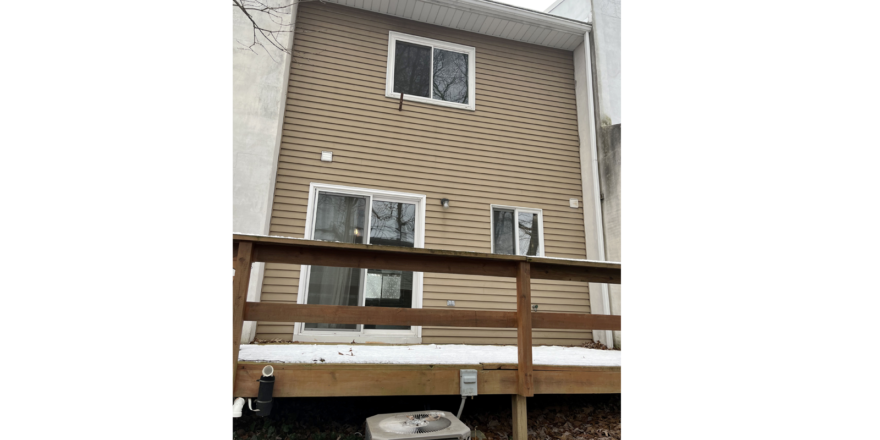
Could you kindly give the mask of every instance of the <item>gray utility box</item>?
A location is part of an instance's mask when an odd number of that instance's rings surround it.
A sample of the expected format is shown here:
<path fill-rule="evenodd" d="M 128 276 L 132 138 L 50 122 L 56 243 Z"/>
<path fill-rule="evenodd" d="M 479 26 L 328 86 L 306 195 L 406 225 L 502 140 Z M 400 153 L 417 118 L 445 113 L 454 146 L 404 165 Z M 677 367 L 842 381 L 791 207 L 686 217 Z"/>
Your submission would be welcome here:
<path fill-rule="evenodd" d="M 460 392 L 462 396 L 477 396 L 477 370 L 471 369 L 461 369 L 460 372 Z"/>

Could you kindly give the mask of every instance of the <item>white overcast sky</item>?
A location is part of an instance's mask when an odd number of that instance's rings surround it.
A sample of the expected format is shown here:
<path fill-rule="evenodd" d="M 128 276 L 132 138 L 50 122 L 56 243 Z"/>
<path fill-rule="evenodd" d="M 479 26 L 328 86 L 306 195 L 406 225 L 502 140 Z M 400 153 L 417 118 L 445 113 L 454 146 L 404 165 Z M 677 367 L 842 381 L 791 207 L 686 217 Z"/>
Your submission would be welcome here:
<path fill-rule="evenodd" d="M 556 0 L 493 0 L 498 2 L 535 10 L 543 12 L 547 8 Z"/>

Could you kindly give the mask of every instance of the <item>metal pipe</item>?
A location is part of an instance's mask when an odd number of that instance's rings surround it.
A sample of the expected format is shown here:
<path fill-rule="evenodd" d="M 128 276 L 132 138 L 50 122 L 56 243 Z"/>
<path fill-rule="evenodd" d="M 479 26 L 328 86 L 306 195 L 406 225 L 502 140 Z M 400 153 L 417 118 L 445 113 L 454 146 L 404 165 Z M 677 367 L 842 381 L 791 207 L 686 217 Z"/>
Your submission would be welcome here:
<path fill-rule="evenodd" d="M 461 415 L 465 404 L 466 396 L 464 396 L 463 395 L 462 400 L 458 413 L 456 417 L 460 420 Z"/>

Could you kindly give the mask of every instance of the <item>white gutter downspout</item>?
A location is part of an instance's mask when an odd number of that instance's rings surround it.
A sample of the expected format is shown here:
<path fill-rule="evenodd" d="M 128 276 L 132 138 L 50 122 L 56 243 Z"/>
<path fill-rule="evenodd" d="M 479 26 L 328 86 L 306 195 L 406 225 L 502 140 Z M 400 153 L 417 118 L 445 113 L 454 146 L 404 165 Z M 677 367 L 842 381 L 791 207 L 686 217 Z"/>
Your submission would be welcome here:
<path fill-rule="evenodd" d="M 599 170 L 596 122 L 593 90 L 593 71 L 592 66 L 590 32 L 586 32 L 584 36 L 584 54 L 587 66 L 586 74 L 587 82 L 587 107 L 590 113 L 589 124 L 589 136 L 591 160 L 592 187 L 593 209 L 595 217 L 598 251 L 598 255 L 594 258 L 600 261 L 606 261 L 604 242 L 604 233 L 601 203 L 601 193 L 599 183 Z M 601 284 L 602 314 L 611 315 L 610 300 L 608 284 Z M 613 348 L 613 334 L 611 330 L 604 330 L 605 336 L 605 345 L 609 348 Z"/>

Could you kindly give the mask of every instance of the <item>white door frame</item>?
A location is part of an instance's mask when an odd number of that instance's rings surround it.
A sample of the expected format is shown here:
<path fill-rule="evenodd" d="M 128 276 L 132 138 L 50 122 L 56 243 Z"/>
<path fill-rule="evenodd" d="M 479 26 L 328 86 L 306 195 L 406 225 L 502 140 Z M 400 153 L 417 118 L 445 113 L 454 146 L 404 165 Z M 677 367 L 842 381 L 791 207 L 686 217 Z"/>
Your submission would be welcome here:
<path fill-rule="evenodd" d="M 310 186 L 304 235 L 304 239 L 313 239 L 315 212 L 318 192 L 340 193 L 367 197 L 368 201 L 367 210 L 371 208 L 373 199 L 384 201 L 393 201 L 416 204 L 416 214 L 414 236 L 414 248 L 424 248 L 425 232 L 426 200 L 425 195 L 312 182 Z M 349 343 L 353 340 L 358 343 L 373 342 L 409 344 L 421 344 L 421 326 L 412 326 L 411 330 L 370 330 L 366 329 L 329 331 L 304 331 L 304 323 L 295 323 L 292 341 L 304 342 Z M 297 304 L 306 304 L 309 273 L 310 265 L 301 265 L 297 299 Z M 422 308 L 423 300 L 423 273 L 413 271 L 413 308 Z M 366 216 L 365 235 L 368 242 L 370 227 L 370 216 L 368 211 Z M 364 304 L 363 281 L 359 298 L 359 306 Z"/>

